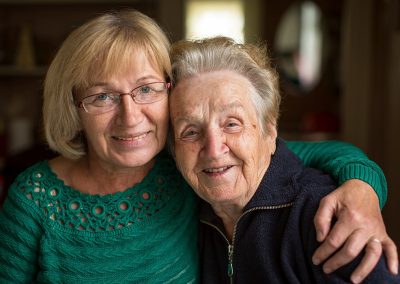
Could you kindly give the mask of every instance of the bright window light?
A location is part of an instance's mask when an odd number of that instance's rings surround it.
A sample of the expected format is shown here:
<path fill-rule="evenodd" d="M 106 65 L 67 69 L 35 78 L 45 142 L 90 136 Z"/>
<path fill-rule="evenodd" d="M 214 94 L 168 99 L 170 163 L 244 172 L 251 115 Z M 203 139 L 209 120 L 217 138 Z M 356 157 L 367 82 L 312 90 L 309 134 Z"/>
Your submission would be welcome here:
<path fill-rule="evenodd" d="M 231 0 L 223 1 L 192 1 L 188 0 L 186 8 L 186 39 L 196 39 L 220 35 L 227 36 L 232 38 L 241 43 L 244 43 L 244 11 L 242 1 L 235 1 Z"/>
<path fill-rule="evenodd" d="M 311 86 L 319 80 L 321 66 L 322 50 L 322 34 L 320 26 L 321 13 L 316 4 L 310 1 L 305 1 L 301 7 L 301 21 L 302 33 L 300 39 L 300 53 L 303 59 L 300 63 L 299 68 L 300 81 L 306 86 Z"/>

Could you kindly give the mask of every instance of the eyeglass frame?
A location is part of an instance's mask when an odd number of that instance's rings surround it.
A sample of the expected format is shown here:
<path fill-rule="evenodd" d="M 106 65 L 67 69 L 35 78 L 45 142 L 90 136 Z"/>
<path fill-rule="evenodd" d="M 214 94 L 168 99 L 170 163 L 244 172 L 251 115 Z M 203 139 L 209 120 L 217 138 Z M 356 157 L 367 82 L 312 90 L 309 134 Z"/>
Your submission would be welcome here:
<path fill-rule="evenodd" d="M 93 114 L 100 114 L 109 112 L 116 108 L 116 106 L 118 106 L 121 101 L 121 96 L 128 95 L 130 96 L 135 103 L 140 104 L 149 104 L 154 103 L 161 100 L 163 98 L 161 97 L 155 101 L 147 102 L 139 102 L 135 99 L 137 95 L 137 94 L 133 93 L 138 89 L 145 86 L 158 83 L 162 83 L 165 88 L 164 92 L 168 95 L 170 90 L 172 86 L 172 82 L 163 82 L 159 81 L 161 82 L 153 82 L 140 85 L 136 87 L 129 92 L 125 93 L 118 92 L 116 91 L 102 92 L 87 96 L 78 101 L 74 98 L 75 103 L 78 108 L 83 108 L 86 113 Z M 112 94 L 116 95 L 117 93 L 119 98 L 119 103 L 117 104 L 113 107 L 106 111 L 102 112 L 98 112 L 93 113 L 89 112 L 86 106 L 85 105 L 84 100 L 88 98 L 98 96 L 105 93 Z M 101 110 L 102 106 L 98 108 Z"/>

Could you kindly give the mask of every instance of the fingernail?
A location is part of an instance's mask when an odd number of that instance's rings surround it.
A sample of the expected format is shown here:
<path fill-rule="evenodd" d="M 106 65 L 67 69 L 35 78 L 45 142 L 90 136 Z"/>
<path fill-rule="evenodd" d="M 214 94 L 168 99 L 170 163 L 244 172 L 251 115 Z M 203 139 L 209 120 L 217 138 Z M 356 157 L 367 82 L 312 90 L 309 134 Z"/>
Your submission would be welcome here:
<path fill-rule="evenodd" d="M 319 265 L 320 263 L 320 259 L 316 257 L 314 257 L 313 256 L 312 261 L 314 265 Z"/>
<path fill-rule="evenodd" d="M 327 274 L 328 274 L 332 272 L 332 269 L 330 268 L 323 267 L 323 271 Z"/>
<path fill-rule="evenodd" d="M 390 273 L 394 275 L 397 275 L 398 273 L 398 265 L 391 265 L 389 268 Z"/>
<path fill-rule="evenodd" d="M 352 277 L 351 280 L 352 282 L 356 284 L 361 282 L 361 280 L 359 276 L 354 276 L 356 277 Z"/>

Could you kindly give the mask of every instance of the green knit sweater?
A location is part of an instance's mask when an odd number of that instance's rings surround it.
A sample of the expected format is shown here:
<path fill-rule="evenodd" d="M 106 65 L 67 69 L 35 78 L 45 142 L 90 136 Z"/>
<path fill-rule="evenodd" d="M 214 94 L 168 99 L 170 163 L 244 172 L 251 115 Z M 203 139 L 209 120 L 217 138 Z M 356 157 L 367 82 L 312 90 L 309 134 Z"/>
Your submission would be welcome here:
<path fill-rule="evenodd" d="M 0 283 L 190 283 L 198 281 L 197 229 L 196 198 L 177 172 L 172 160 L 163 153 L 157 159 L 156 165 L 142 182 L 123 192 L 112 195 L 101 196 L 86 195 L 64 184 L 51 170 L 45 160 L 24 171 L 16 180 L 9 190 L 8 196 L 0 212 Z M 321 167 L 332 174 L 339 182 L 351 178 L 360 178 L 374 185 L 381 197 L 386 191 L 386 183 L 382 172 L 378 166 L 368 160 L 364 154 L 353 146 L 339 142 L 309 144 L 292 142 L 288 145 L 308 164 Z"/>
<path fill-rule="evenodd" d="M 288 147 L 301 158 L 305 165 L 323 170 L 331 175 L 339 185 L 350 179 L 358 179 L 370 184 L 377 194 L 379 198 L 380 206 L 382 209 L 387 199 L 387 182 L 382 170 L 376 163 L 370 160 L 360 149 L 349 143 L 337 141 L 324 141 L 322 142 L 314 142 L 310 143 L 304 142 L 286 142 Z"/>
<path fill-rule="evenodd" d="M 194 194 L 181 177 L 175 168 L 173 161 L 164 155 L 159 157 L 154 167 L 141 183 L 123 192 L 104 196 L 83 194 L 72 188 L 64 185 L 51 170 L 46 160 L 37 164 L 23 172 L 9 189 L 9 194 L 0 213 L 0 283 L 196 283 L 198 278 L 197 229 L 196 199 Z"/>

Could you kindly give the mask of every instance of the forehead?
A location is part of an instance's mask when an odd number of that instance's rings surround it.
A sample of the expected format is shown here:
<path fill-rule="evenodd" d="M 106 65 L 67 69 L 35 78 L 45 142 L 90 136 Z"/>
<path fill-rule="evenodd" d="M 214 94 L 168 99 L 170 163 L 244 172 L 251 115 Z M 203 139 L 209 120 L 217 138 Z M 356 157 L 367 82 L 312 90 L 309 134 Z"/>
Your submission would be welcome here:
<path fill-rule="evenodd" d="M 216 71 L 214 72 L 202 73 L 183 80 L 178 83 L 172 93 L 170 98 L 171 116 L 172 119 L 186 117 L 202 116 L 206 116 L 211 113 L 222 113 L 235 111 L 246 112 L 253 112 L 254 108 L 251 102 L 251 94 L 254 88 L 246 78 L 232 71 Z"/>
<path fill-rule="evenodd" d="M 113 54 L 103 59 L 100 57 L 92 61 L 91 66 L 87 71 L 87 75 L 82 78 L 82 82 L 81 87 L 86 88 L 98 84 L 96 83 L 120 78 L 124 78 L 128 76 L 140 77 L 149 76 L 153 76 L 162 77 L 159 79 L 163 79 L 164 73 L 159 63 L 158 65 L 153 56 L 141 49 L 133 49 L 129 52 L 125 52 L 121 54 Z"/>

